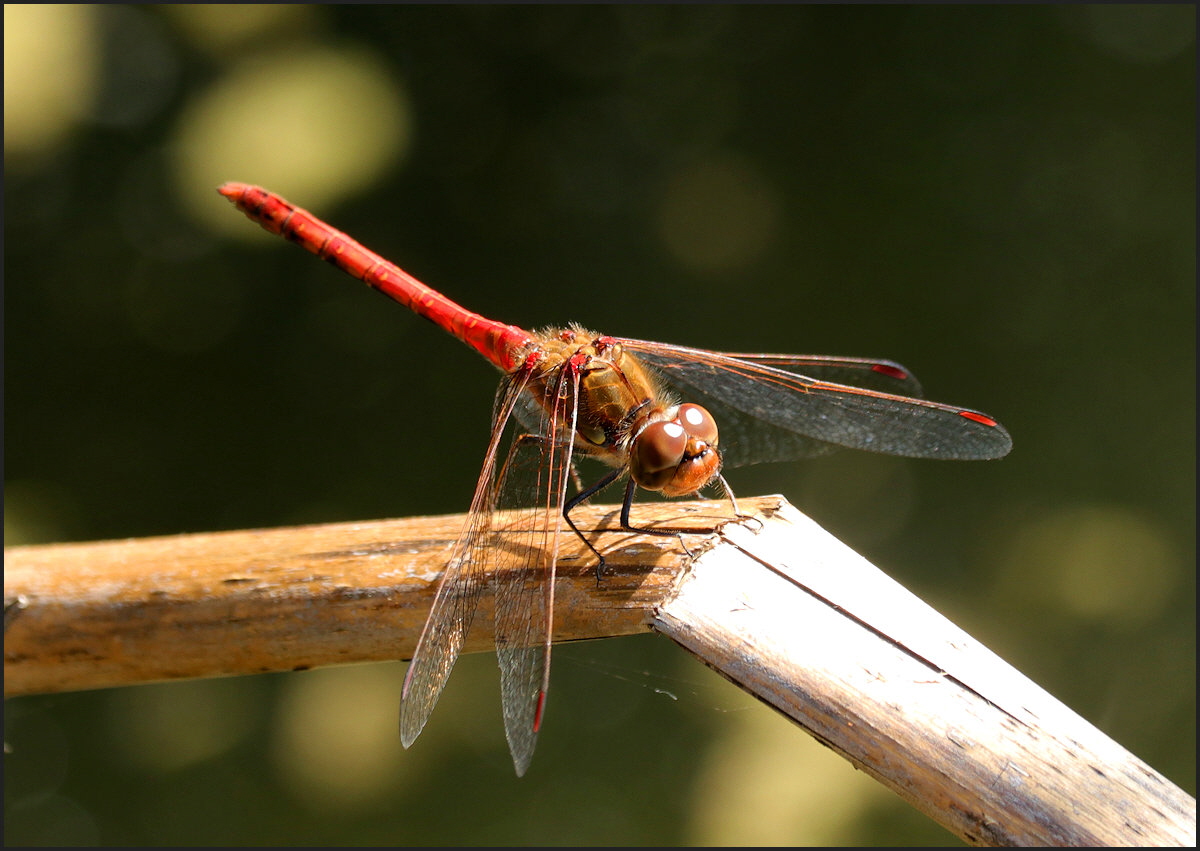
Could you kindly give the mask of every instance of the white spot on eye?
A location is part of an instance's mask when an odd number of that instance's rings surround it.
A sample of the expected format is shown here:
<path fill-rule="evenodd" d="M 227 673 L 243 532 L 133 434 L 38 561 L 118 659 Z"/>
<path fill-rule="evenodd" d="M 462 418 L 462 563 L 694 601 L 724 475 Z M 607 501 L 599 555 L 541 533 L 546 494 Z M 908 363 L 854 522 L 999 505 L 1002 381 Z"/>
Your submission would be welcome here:
<path fill-rule="evenodd" d="M 684 429 L 676 422 L 663 423 L 663 432 L 669 437 L 673 439 L 682 436 L 684 433 Z"/>
<path fill-rule="evenodd" d="M 696 408 L 688 408 L 684 413 L 684 417 L 689 425 L 697 426 L 703 423 L 703 414 Z"/>

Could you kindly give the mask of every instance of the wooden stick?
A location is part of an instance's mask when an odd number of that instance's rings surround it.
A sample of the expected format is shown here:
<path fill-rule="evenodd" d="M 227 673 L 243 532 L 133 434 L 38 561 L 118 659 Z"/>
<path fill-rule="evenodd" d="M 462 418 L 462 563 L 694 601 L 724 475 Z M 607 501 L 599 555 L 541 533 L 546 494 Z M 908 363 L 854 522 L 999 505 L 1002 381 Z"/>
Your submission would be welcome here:
<path fill-rule="evenodd" d="M 5 550 L 5 697 L 98 688 L 173 679 L 301 670 L 330 664 L 410 658 L 434 597 L 438 580 L 466 518 L 456 515 L 82 543 L 17 547 Z M 573 534 L 563 534 L 554 628 L 556 641 L 607 637 L 648 631 L 651 608 L 663 599 L 689 559 L 677 538 L 631 534 L 618 529 L 619 507 L 582 507 L 571 515 L 582 531 L 599 537 L 608 561 L 604 581 L 597 585 L 595 558 Z M 673 524 L 709 531 L 731 517 L 728 503 L 710 502 L 640 505 L 636 523 L 651 527 L 667 516 Z M 491 598 L 485 595 L 465 652 L 495 649 L 491 629 Z"/>
<path fill-rule="evenodd" d="M 753 519 L 723 525 L 718 533 L 686 537 L 694 563 L 675 538 L 629 534 L 616 528 L 617 508 L 586 508 L 573 515 L 605 554 L 609 571 L 597 585 L 594 558 L 570 535 L 564 536 L 555 640 L 603 637 L 657 628 L 736 683 L 794 719 L 809 732 L 965 840 L 978 844 L 1195 845 L 1195 801 L 777 497 L 739 501 Z M 5 696 L 108 686 L 162 679 L 284 670 L 410 656 L 461 516 L 6 549 Z M 640 504 L 636 522 L 709 530 L 729 520 L 728 506 L 718 502 Z M 467 650 L 491 648 L 487 599 Z"/>
<path fill-rule="evenodd" d="M 708 550 L 688 571 L 677 591 L 658 608 L 653 625 L 738 685 L 783 712 L 823 742 L 969 843 L 989 845 L 1196 845 L 1195 800 L 1038 687 L 789 504 L 782 503 L 757 534 L 746 526 L 727 526 L 721 533 L 727 545 Z"/>

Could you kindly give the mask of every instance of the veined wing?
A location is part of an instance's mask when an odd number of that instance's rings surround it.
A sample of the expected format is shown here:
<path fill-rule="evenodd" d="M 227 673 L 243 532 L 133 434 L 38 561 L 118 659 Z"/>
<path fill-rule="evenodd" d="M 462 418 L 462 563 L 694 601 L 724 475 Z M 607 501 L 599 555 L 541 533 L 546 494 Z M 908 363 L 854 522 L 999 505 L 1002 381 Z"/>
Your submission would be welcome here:
<path fill-rule="evenodd" d="M 910 397 L 922 397 L 922 386 L 906 367 L 891 360 L 813 355 L 798 355 L 721 352 L 721 356 L 764 366 L 769 366 L 811 379 Z"/>
<path fill-rule="evenodd" d="M 535 434 L 520 435 L 513 443 L 498 483 L 498 517 L 491 556 L 497 567 L 494 580 L 496 608 L 495 629 L 505 731 L 518 777 L 524 774 L 532 758 L 548 692 L 552 638 L 555 580 L 566 493 L 571 476 L 573 446 L 578 408 L 579 376 L 569 363 L 560 367 L 544 390 L 540 422 Z"/>
<path fill-rule="evenodd" d="M 491 437 L 466 523 L 456 543 L 404 679 L 400 709 L 400 732 L 402 744 L 407 748 L 415 741 L 428 720 L 464 644 L 490 572 L 498 568 L 497 553 L 528 552 L 532 528 L 520 533 L 522 525 L 530 527 L 529 518 L 509 517 L 498 526 L 496 511 L 503 475 L 496 467 L 502 441 L 513 411 L 527 384 L 528 376 L 523 370 L 505 378 L 498 392 L 493 411 Z M 509 546 L 507 550 L 495 547 L 498 540 Z M 511 563 L 512 556 L 506 555 L 501 559 Z"/>
<path fill-rule="evenodd" d="M 776 361 L 798 369 L 802 363 L 814 364 L 822 374 L 843 377 L 863 376 L 876 386 L 895 380 L 906 391 L 912 380 L 899 365 L 888 362 L 778 356 L 736 356 L 668 344 L 622 339 L 623 345 L 653 367 L 685 398 L 707 407 L 717 420 L 723 459 L 730 466 L 807 457 L 843 447 L 911 457 L 950 459 L 983 459 L 1003 457 L 1011 447 L 1011 438 L 995 420 L 983 413 L 862 386 L 852 386 L 797 373 L 771 364 Z M 884 364 L 882 371 L 869 368 L 869 364 Z"/>

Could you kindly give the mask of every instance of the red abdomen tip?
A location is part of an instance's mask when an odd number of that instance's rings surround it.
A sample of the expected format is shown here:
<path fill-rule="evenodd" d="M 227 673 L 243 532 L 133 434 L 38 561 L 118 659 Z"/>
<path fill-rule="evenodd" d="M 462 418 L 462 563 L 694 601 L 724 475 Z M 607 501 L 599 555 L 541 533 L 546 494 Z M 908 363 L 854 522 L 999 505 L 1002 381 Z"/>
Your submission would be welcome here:
<path fill-rule="evenodd" d="M 243 195 L 250 187 L 246 184 L 238 182 L 227 182 L 218 187 L 218 192 L 231 200 L 235 200 Z"/>

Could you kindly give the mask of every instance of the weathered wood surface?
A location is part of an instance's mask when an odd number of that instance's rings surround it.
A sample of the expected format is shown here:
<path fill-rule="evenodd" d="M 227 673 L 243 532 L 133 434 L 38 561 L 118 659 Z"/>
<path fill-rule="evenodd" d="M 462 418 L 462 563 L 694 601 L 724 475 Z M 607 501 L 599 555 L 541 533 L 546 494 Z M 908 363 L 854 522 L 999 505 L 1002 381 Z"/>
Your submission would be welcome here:
<path fill-rule="evenodd" d="M 632 534 L 616 528 L 616 507 L 585 508 L 573 515 L 607 556 L 609 572 L 597 583 L 594 557 L 572 535 L 565 535 L 554 630 L 557 642 L 658 629 L 970 843 L 994 845 L 1196 845 L 1195 801 L 778 497 L 741 501 L 748 518 L 731 524 L 727 504 L 707 502 L 640 505 L 638 523 L 693 527 L 685 550 L 676 538 Z M 286 670 L 410 656 L 452 544 L 464 520 L 455 516 L 8 549 L 6 553 L 5 696 L 119 685 L 153 680 Z M 485 597 L 467 650 L 490 649 L 490 601 Z"/>

